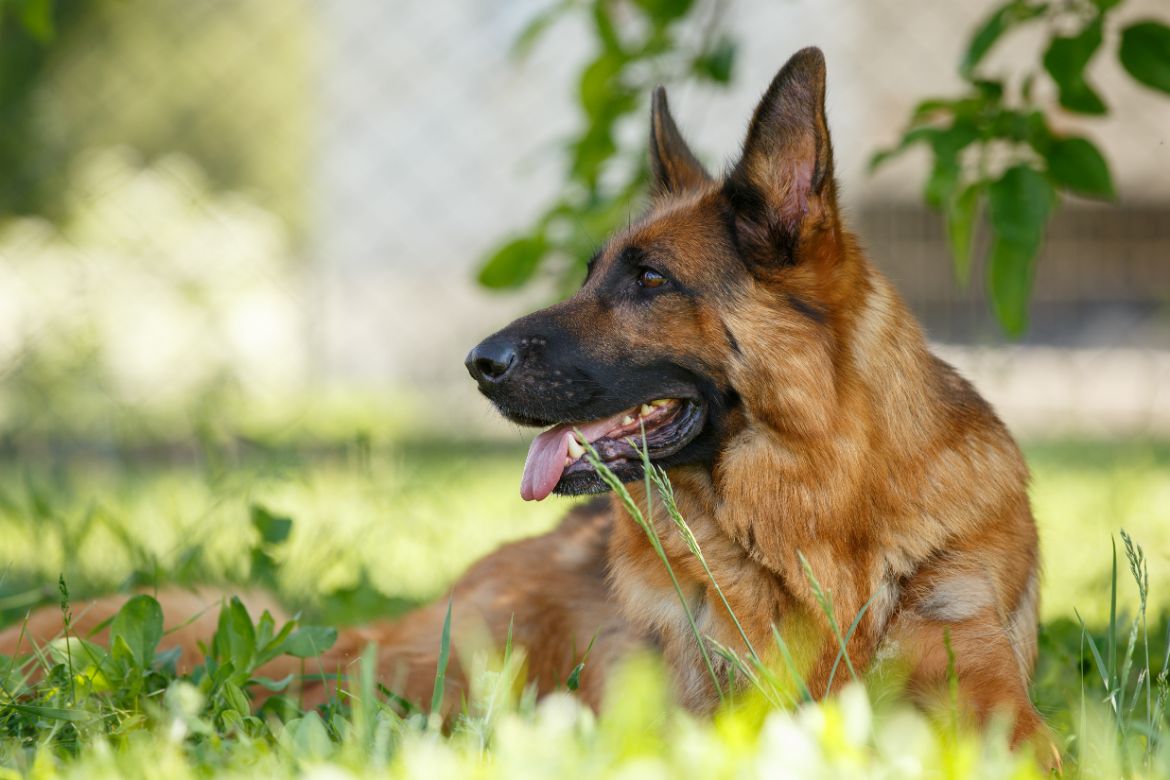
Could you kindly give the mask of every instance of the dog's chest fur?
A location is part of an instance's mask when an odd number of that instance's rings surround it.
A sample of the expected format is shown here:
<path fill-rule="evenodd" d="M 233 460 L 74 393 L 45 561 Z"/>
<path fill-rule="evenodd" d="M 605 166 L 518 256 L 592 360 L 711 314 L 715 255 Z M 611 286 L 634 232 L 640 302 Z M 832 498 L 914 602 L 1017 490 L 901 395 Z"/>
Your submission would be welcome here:
<path fill-rule="evenodd" d="M 739 627 L 762 657 L 773 647 L 772 630 L 790 610 L 791 600 L 775 575 L 750 557 L 746 549 L 728 537 L 715 522 L 713 508 L 704 497 L 711 496 L 709 479 L 703 472 L 686 470 L 671 476 L 677 502 L 710 571 L 709 576 L 667 512 L 659 495 L 652 495 L 650 518 L 687 605 L 685 609 L 668 571 L 644 530 L 629 516 L 618 498 L 614 500 L 615 523 L 609 545 L 608 558 L 612 586 L 627 618 L 650 637 L 661 650 L 674 675 L 677 693 L 685 706 L 696 711 L 708 711 L 719 701 L 694 635 L 695 630 L 746 659 L 749 654 Z M 722 683 L 727 679 L 728 665 L 709 642 L 708 657 Z M 646 503 L 644 486 L 632 483 L 628 492 L 645 514 Z M 737 627 L 723 602 L 725 597 L 741 625 Z M 722 598 L 712 583 L 713 579 L 722 591 Z"/>

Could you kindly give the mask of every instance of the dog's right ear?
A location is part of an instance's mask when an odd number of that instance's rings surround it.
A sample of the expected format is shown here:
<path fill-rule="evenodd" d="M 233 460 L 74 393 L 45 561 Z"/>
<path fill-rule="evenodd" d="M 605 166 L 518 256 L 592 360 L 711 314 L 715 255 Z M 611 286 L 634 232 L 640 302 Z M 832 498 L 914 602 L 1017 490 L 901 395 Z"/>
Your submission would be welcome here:
<path fill-rule="evenodd" d="M 655 196 L 680 193 L 700 187 L 713 180 L 691 151 L 678 129 L 670 113 L 665 89 L 660 86 L 655 88 L 652 100 L 650 144 L 650 156 L 652 187 Z"/>

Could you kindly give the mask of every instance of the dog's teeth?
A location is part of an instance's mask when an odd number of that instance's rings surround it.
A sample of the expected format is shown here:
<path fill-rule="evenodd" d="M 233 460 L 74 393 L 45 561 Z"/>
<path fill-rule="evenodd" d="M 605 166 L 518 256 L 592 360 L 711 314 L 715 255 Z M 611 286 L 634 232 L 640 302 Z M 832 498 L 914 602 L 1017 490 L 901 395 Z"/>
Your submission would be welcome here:
<path fill-rule="evenodd" d="M 570 456 L 573 460 L 577 460 L 584 455 L 586 451 L 582 444 L 577 441 L 576 437 L 570 437 L 568 444 L 568 451 Z"/>
<path fill-rule="evenodd" d="M 627 415 L 621 420 L 621 424 L 625 427 L 634 423 L 635 419 L 632 415 Z"/>
<path fill-rule="evenodd" d="M 645 416 L 649 415 L 653 410 L 652 406 L 648 404 L 642 404 L 640 408 L 640 415 Z"/>
<path fill-rule="evenodd" d="M 651 406 L 658 407 L 669 405 L 672 401 L 669 399 L 659 399 L 651 402 Z"/>

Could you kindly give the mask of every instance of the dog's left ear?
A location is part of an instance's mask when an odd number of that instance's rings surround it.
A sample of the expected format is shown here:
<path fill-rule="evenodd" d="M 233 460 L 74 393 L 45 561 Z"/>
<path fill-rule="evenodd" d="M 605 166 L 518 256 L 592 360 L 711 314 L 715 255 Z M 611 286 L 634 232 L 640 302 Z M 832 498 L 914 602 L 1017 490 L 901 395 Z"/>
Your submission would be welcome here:
<path fill-rule="evenodd" d="M 831 143 L 824 109 L 826 76 L 824 56 L 818 48 L 810 47 L 797 52 L 782 68 L 759 103 L 750 124 L 742 155 L 723 187 L 735 214 L 736 239 L 753 261 L 769 265 L 794 263 L 802 238 L 811 232 L 835 228 L 837 214 Z"/>
<path fill-rule="evenodd" d="M 650 153 L 652 188 L 655 196 L 677 194 L 700 187 L 712 181 L 711 177 L 694 155 L 680 133 L 670 113 L 665 89 L 659 85 L 653 92 L 651 116 Z"/>

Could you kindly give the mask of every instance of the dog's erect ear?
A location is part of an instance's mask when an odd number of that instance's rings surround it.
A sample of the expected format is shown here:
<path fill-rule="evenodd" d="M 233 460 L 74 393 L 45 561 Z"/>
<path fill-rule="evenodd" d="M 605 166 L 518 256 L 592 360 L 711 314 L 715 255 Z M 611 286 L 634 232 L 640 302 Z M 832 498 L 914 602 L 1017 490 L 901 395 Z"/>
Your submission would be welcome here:
<path fill-rule="evenodd" d="M 655 195 L 676 194 L 699 187 L 713 180 L 693 154 L 680 133 L 670 113 L 665 89 L 659 85 L 653 92 L 651 116 L 650 155 L 652 186 Z"/>
<path fill-rule="evenodd" d="M 795 262 L 794 253 L 805 229 L 832 226 L 836 213 L 831 144 L 824 108 L 826 75 L 824 56 L 818 48 L 810 47 L 797 52 L 784 66 L 772 82 L 753 115 L 745 142 L 743 155 L 726 181 L 725 190 L 736 216 L 737 239 L 756 254 L 761 252 L 782 263 Z"/>

